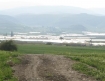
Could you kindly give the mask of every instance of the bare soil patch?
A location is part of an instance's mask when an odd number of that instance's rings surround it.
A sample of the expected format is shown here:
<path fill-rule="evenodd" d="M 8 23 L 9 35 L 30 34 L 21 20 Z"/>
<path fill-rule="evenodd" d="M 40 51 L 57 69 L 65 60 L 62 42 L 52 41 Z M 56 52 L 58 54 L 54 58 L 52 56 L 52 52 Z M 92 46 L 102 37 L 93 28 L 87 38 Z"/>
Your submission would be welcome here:
<path fill-rule="evenodd" d="M 89 77 L 84 74 L 82 74 L 78 72 L 73 70 L 72 67 L 72 66 L 75 62 L 71 60 L 70 59 L 65 57 L 61 55 L 45 55 L 39 54 L 41 55 L 31 54 L 27 54 L 29 55 L 25 55 L 21 57 L 22 61 L 22 63 L 13 67 L 14 71 L 15 69 L 14 76 L 16 76 L 18 79 L 18 81 L 97 81 L 91 77 Z"/>

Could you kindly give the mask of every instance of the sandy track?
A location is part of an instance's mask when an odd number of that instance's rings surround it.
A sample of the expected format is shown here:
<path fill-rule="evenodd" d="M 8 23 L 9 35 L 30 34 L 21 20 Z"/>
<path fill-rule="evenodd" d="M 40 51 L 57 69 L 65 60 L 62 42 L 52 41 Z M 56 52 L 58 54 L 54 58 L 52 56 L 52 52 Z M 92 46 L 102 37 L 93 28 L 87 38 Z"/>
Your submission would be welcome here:
<path fill-rule="evenodd" d="M 28 54 L 30 55 L 26 55 L 22 57 L 21 56 L 22 62 L 22 63 L 13 67 L 13 68 L 15 71 L 14 75 L 17 77 L 18 77 L 18 81 L 96 81 L 96 80 L 90 77 L 88 77 L 85 75 L 73 70 L 72 68 L 72 64 L 75 62 L 71 60 L 68 58 L 63 57 L 65 56 L 57 55 L 42 55 Z"/>

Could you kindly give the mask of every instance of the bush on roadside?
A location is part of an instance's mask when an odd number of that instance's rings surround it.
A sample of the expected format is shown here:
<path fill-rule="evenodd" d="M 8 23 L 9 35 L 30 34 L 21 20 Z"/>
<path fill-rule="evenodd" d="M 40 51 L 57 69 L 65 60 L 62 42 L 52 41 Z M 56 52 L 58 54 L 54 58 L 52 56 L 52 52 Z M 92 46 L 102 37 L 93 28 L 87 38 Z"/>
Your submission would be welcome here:
<path fill-rule="evenodd" d="M 9 51 L 17 51 L 17 45 L 11 40 L 7 41 L 5 41 L 1 42 L 0 46 L 0 50 Z"/>

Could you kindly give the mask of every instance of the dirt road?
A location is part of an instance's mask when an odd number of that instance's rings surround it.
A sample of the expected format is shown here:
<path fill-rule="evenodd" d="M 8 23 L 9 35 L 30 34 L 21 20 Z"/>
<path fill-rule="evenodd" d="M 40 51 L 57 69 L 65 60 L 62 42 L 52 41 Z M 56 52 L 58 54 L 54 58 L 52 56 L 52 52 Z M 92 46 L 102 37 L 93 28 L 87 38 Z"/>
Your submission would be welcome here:
<path fill-rule="evenodd" d="M 15 71 L 14 75 L 17 77 L 18 77 L 18 81 L 96 81 L 96 80 L 90 77 L 88 77 L 85 75 L 73 70 L 72 68 L 72 64 L 75 62 L 71 60 L 68 58 L 63 57 L 65 56 L 57 55 L 44 55 L 28 54 L 30 55 L 26 55 L 21 58 L 22 59 L 22 63 L 13 67 L 13 68 Z"/>

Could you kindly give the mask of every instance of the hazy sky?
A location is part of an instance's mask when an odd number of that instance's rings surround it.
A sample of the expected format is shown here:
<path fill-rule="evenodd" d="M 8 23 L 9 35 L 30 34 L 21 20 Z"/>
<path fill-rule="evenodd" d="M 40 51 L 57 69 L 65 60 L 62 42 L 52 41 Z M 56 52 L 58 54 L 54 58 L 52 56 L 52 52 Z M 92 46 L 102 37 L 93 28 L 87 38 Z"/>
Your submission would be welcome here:
<path fill-rule="evenodd" d="M 105 0 L 0 0 L 0 10 L 12 8 L 26 6 L 31 6 L 46 5 L 59 5 L 68 6 L 72 6 L 86 8 L 105 8 Z"/>

